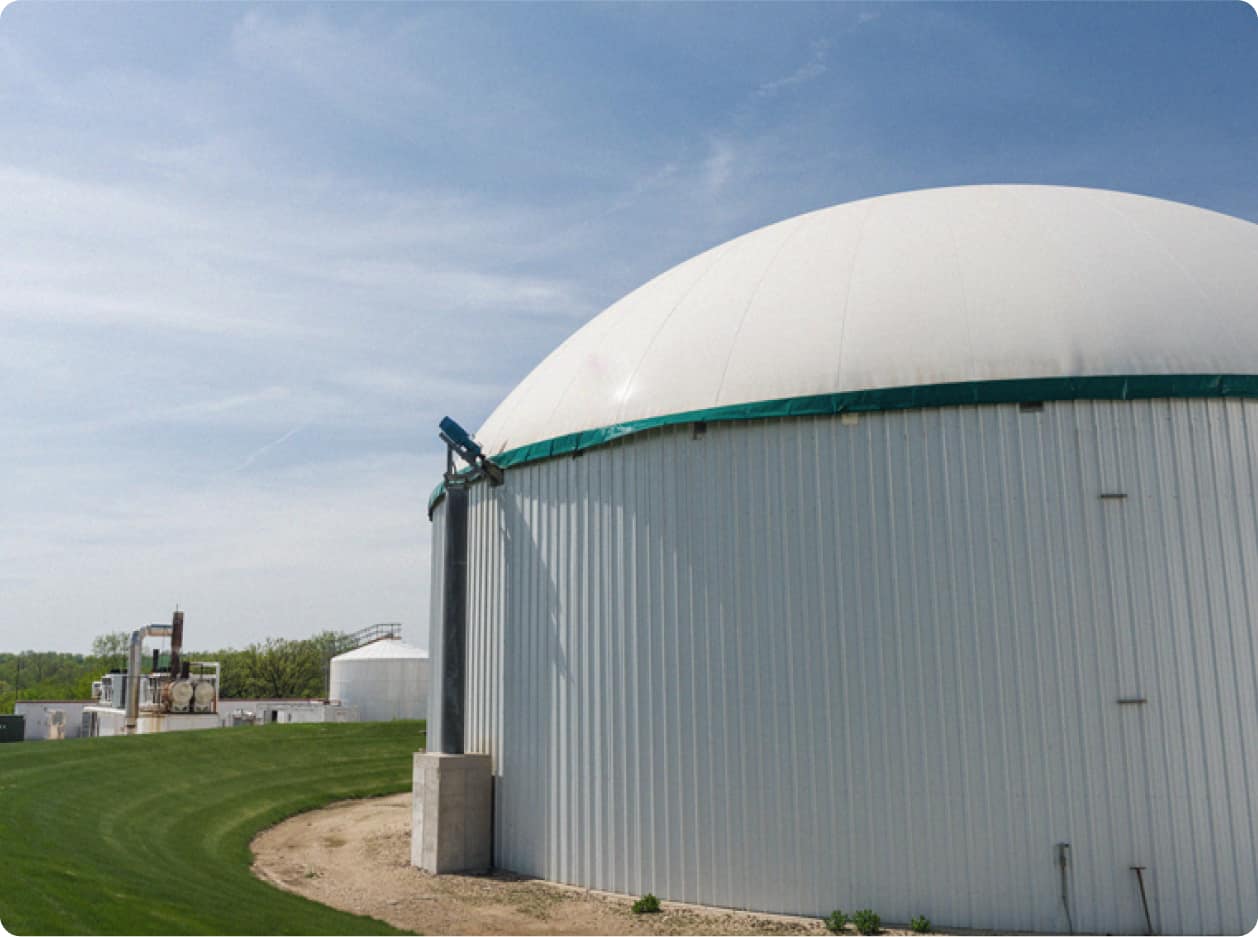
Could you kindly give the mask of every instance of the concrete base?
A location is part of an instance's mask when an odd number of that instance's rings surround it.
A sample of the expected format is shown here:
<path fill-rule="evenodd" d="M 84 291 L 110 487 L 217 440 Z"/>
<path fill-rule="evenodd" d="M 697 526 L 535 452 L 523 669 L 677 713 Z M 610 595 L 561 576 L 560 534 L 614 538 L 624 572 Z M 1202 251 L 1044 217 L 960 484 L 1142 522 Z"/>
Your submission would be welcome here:
<path fill-rule="evenodd" d="M 414 755 L 413 770 L 413 807 L 411 863 L 432 874 L 486 871 L 492 864 L 492 773 L 490 756 L 483 754 L 450 755 L 438 753 L 421 752 Z"/>

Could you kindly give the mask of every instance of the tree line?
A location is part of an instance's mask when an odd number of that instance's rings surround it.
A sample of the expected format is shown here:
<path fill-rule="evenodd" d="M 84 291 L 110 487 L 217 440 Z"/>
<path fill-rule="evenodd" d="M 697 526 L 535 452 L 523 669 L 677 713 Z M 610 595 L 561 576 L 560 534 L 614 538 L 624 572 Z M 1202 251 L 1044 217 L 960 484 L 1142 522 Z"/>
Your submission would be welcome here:
<path fill-rule="evenodd" d="M 352 640 L 343 632 L 325 631 L 304 639 L 269 638 L 241 649 L 229 648 L 212 651 L 182 650 L 183 660 L 218 661 L 221 665 L 220 697 L 227 698 L 323 698 L 327 693 L 327 666 L 330 658 L 351 648 Z M 12 713 L 16 699 L 53 699 L 90 700 L 92 682 L 111 669 L 126 670 L 130 633 L 113 632 L 95 637 L 90 654 L 35 651 L 0 653 L 0 713 Z M 142 663 L 144 671 L 151 669 L 151 652 Z"/>

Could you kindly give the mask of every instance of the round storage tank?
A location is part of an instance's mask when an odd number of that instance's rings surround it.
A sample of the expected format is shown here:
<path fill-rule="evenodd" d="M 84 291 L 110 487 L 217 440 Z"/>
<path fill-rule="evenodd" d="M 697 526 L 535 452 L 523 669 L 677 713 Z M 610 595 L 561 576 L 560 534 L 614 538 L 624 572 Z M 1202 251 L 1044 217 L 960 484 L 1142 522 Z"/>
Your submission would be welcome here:
<path fill-rule="evenodd" d="M 587 323 L 527 376 L 480 428 L 479 443 L 507 469 L 505 485 L 469 488 L 466 749 L 493 755 L 495 865 L 573 885 L 714 905 L 811 914 L 869 906 L 895 924 L 923 914 L 939 926 L 1054 932 L 1246 933 L 1258 919 L 1258 477 L 1258 225 L 1188 206 L 1116 192 L 1040 186 L 981 186 L 921 191 L 860 201 L 793 218 L 725 243 L 659 276 Z M 432 645 L 439 673 L 445 500 L 433 498 Z"/>
<path fill-rule="evenodd" d="M 378 721 L 425 718 L 428 708 L 430 662 L 428 652 L 395 639 L 381 639 L 334 657 L 330 663 L 329 696 L 348 706 L 357 707 L 362 721 Z"/>

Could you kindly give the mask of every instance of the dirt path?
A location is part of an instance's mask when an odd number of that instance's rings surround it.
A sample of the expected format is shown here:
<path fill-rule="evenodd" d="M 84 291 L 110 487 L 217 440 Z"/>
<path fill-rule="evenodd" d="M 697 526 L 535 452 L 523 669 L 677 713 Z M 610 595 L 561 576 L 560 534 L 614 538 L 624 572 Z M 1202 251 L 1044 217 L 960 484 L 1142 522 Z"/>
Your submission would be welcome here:
<path fill-rule="evenodd" d="M 369 915 L 403 929 L 426 934 L 555 935 L 652 934 L 826 934 L 820 920 L 712 909 L 666 902 L 662 914 L 634 915 L 629 910 L 631 898 L 591 892 L 501 873 L 485 876 L 431 876 L 410 866 L 410 793 L 381 798 L 346 802 L 294 817 L 260 834 L 253 842 L 255 874 L 279 887 L 343 910 Z"/>

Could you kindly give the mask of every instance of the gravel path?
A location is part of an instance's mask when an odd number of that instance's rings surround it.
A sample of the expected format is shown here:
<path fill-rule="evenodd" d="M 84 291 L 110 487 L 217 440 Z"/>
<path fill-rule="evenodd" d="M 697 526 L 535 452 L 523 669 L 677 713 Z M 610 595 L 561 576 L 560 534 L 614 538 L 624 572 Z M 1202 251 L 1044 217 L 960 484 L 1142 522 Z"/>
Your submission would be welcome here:
<path fill-rule="evenodd" d="M 369 915 L 403 929 L 426 934 L 555 935 L 654 934 L 827 934 L 818 919 L 748 913 L 665 902 L 660 914 L 635 915 L 629 911 L 632 898 L 586 891 L 504 873 L 480 876 L 427 874 L 410 866 L 410 793 L 388 797 L 346 802 L 294 817 L 260 834 L 253 842 L 255 875 L 281 888 L 346 911 Z"/>

